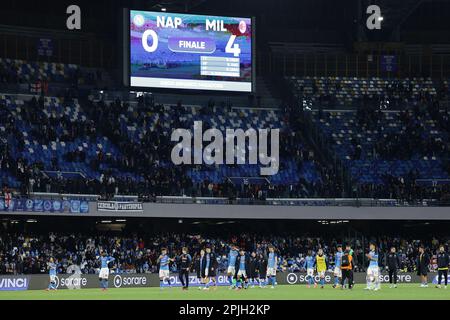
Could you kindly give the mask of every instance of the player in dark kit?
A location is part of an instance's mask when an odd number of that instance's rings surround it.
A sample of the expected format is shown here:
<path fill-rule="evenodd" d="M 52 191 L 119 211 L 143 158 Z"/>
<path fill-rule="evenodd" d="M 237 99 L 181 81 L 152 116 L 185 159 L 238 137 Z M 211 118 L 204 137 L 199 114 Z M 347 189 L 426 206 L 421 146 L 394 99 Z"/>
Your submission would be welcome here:
<path fill-rule="evenodd" d="M 400 267 L 400 259 L 397 253 L 396 254 L 396 249 L 395 247 L 391 247 L 391 249 L 389 253 L 387 253 L 386 258 L 386 267 L 388 267 L 390 288 L 397 288 L 397 276 L 398 270 Z"/>
<path fill-rule="evenodd" d="M 442 277 L 444 277 L 444 281 L 445 285 L 444 288 L 447 289 L 448 277 L 448 271 L 450 263 L 450 259 L 449 255 L 445 251 L 445 249 L 443 245 L 441 245 L 437 254 L 438 274 L 438 284 L 435 288 L 441 288 L 441 285 Z"/>
<path fill-rule="evenodd" d="M 202 249 L 201 248 L 200 252 L 195 255 L 193 264 L 193 268 L 196 272 L 197 277 L 199 284 L 199 285 L 198 289 L 202 289 L 203 285 L 202 271 L 203 267 L 205 251 Z"/>
<path fill-rule="evenodd" d="M 258 276 L 257 272 L 258 264 L 258 259 L 256 253 L 257 252 L 252 252 L 249 258 L 249 271 L 248 278 L 251 282 L 252 284 L 252 289 L 257 281 Z"/>
<path fill-rule="evenodd" d="M 258 274 L 258 279 L 260 288 L 264 288 L 266 287 L 267 277 L 267 270 L 268 260 L 266 255 L 262 253 L 261 252 L 258 256 L 257 264 Z"/>
<path fill-rule="evenodd" d="M 205 290 L 209 290 L 210 282 L 213 282 L 213 286 L 216 288 L 217 284 L 216 280 L 218 263 L 217 258 L 215 254 L 212 250 L 210 246 L 207 246 L 205 250 L 205 255 L 203 256 L 203 260 L 201 272 L 202 277 L 204 280 L 205 287 L 204 288 Z"/>
<path fill-rule="evenodd" d="M 417 258 L 416 264 L 417 268 L 417 273 L 421 278 L 421 283 L 420 287 L 428 287 L 427 280 L 428 282 L 427 276 L 428 272 L 428 268 L 430 261 L 430 259 L 423 246 L 419 246 L 419 255 Z"/>
<path fill-rule="evenodd" d="M 187 247 L 183 247 L 182 249 L 182 253 L 179 257 L 178 256 L 177 263 L 180 269 L 179 270 L 179 277 L 182 284 L 182 290 L 188 290 L 189 284 L 189 271 L 191 267 L 192 263 L 192 258 L 188 252 L 188 251 Z"/>

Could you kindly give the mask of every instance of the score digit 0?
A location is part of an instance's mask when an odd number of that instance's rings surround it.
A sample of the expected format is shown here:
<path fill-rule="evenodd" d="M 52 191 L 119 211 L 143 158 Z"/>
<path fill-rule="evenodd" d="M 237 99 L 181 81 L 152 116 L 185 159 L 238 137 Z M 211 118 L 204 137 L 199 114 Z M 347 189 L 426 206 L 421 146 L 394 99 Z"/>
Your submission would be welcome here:
<path fill-rule="evenodd" d="M 150 29 L 149 29 L 145 31 L 142 36 L 142 45 L 145 51 L 152 53 L 153 52 L 157 49 L 158 45 L 158 37 L 155 31 Z M 152 39 L 152 44 L 150 47 L 148 44 L 148 39 L 149 35 Z"/>

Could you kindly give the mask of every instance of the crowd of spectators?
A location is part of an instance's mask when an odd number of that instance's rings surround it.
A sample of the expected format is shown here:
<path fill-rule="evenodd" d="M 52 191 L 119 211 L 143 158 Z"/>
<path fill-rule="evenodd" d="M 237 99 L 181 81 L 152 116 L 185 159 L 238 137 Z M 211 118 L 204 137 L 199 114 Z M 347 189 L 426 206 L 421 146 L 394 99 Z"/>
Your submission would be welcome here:
<path fill-rule="evenodd" d="M 351 160 L 359 160 L 374 161 L 378 160 L 389 161 L 405 161 L 413 159 L 439 159 L 444 170 L 450 175 L 450 144 L 448 136 L 450 126 L 449 113 L 449 89 L 447 83 L 443 81 L 435 84 L 435 91 L 428 86 L 413 88 L 412 83 L 406 84 L 400 80 L 391 80 L 382 91 L 378 93 L 364 94 L 355 99 L 356 116 L 354 120 L 361 131 L 378 132 L 376 138 L 370 137 L 374 141 L 373 148 L 365 147 L 356 131 L 351 139 L 352 152 L 348 155 Z M 437 185 L 426 185 L 417 183 L 417 179 L 426 177 L 422 176 L 418 170 L 414 169 L 403 175 L 393 172 L 386 172 L 382 174 L 382 183 L 372 183 L 352 181 L 352 187 L 351 196 L 357 197 L 397 199 L 413 203 L 418 203 L 425 199 L 434 199 L 449 203 L 450 197 L 450 182 Z M 324 119 L 323 107 L 333 108 L 328 95 L 319 93 L 316 88 L 313 92 L 319 98 L 318 115 L 319 119 Z M 399 120 L 396 124 L 399 130 L 386 130 L 390 123 L 386 123 L 384 110 L 399 110 L 398 116 Z M 438 135 L 429 133 L 429 128 L 425 130 L 430 121 L 434 122 L 433 130 L 442 133 Z M 335 86 L 340 86 L 337 81 Z"/>
<path fill-rule="evenodd" d="M 362 128 L 366 130 L 379 130 L 380 133 L 376 140 L 372 154 L 373 159 L 390 160 L 407 160 L 416 158 L 439 159 L 443 160 L 444 169 L 450 174 L 449 158 L 450 152 L 450 145 L 448 139 L 445 139 L 445 134 L 449 132 L 449 121 L 448 110 L 439 99 L 440 95 L 431 95 L 424 93 L 416 96 L 414 103 L 400 112 L 399 117 L 402 128 L 401 132 L 393 132 L 383 135 L 381 128 L 382 124 L 381 120 L 382 112 L 378 106 L 362 104 L 357 113 L 357 118 Z M 382 175 L 383 184 L 372 184 L 362 183 L 357 186 L 359 195 L 369 195 L 376 198 L 393 198 L 408 201 L 420 201 L 424 199 L 434 199 L 445 201 L 450 201 L 450 184 L 427 186 L 418 184 L 416 180 L 421 178 L 417 170 L 413 169 L 403 176 L 394 175 L 388 172 Z M 424 126 L 427 118 L 431 118 L 437 124 L 436 129 L 444 133 L 438 137 L 424 133 Z M 355 149 L 354 160 L 360 159 L 362 150 L 355 147 L 361 145 L 356 137 L 353 142 Z"/>
<path fill-rule="evenodd" d="M 180 103 L 169 110 L 141 96 L 135 107 L 119 99 L 109 102 L 76 96 L 86 117 L 74 121 L 64 114 L 44 112 L 44 95 L 38 96 L 26 102 L 17 115 L 12 113 L 0 103 L 0 125 L 4 127 L 0 140 L 0 172 L 9 174 L 17 180 L 20 186 L 16 192 L 25 195 L 38 191 L 44 192 L 100 194 L 104 198 L 110 198 L 115 194 L 128 194 L 139 195 L 149 199 L 160 195 L 183 196 L 207 196 L 264 200 L 268 197 L 275 198 L 336 198 L 350 196 L 399 199 L 409 201 L 417 201 L 429 197 L 440 200 L 449 198 L 449 186 L 420 186 L 415 183 L 416 171 L 403 177 L 386 173 L 382 184 L 349 183 L 330 157 L 335 156 L 314 143 L 305 129 L 306 124 L 300 108 L 287 107 L 280 112 L 287 129 L 281 132 L 280 166 L 283 170 L 283 159 L 293 160 L 300 173 L 307 162 L 312 163 L 306 170 L 314 170 L 318 179 L 307 179 L 302 176 L 296 181 L 279 184 L 261 183 L 249 183 L 237 185 L 226 179 L 218 183 L 207 178 L 199 182 L 192 179 L 188 170 L 217 170 L 206 165 L 186 166 L 173 166 L 170 159 L 172 143 L 163 128 L 189 128 L 192 124 L 186 122 L 186 113 L 191 112 Z M 426 82 L 421 90 L 414 88 L 411 82 L 390 80 L 386 83 L 386 87 L 378 93 L 366 93 L 355 99 L 357 108 L 356 119 L 362 130 L 376 130 L 381 124 L 381 110 L 391 108 L 402 110 L 400 116 L 402 132 L 379 136 L 376 143 L 370 153 L 374 159 L 395 160 L 407 160 L 417 155 L 448 160 L 449 148 L 447 140 L 423 136 L 425 116 L 429 114 L 443 132 L 449 132 L 449 117 L 442 103 L 448 96 L 448 88 L 445 82 L 438 84 L 434 93 Z M 82 137 L 94 143 L 96 138 L 104 136 L 121 152 L 116 154 L 106 153 L 99 149 L 95 157 L 88 156 L 85 150 L 66 151 L 62 161 L 84 163 L 97 173 L 96 177 L 81 175 L 66 175 L 60 171 L 60 160 L 55 156 L 49 164 L 16 156 L 24 151 L 26 138 L 17 125 L 17 117 L 32 128 L 30 134 L 37 143 L 44 145 L 56 140 L 70 142 Z M 68 87 L 78 87 L 79 83 L 101 82 L 104 77 L 100 70 L 83 70 L 75 68 L 65 76 Z M 19 75 L 20 62 L 4 63 L 0 63 L 0 83 L 14 83 L 35 80 L 34 76 L 26 79 Z M 138 139 L 131 138 L 124 125 L 119 120 L 125 115 L 130 119 L 128 124 L 146 128 L 155 115 L 160 119 L 154 126 L 153 130 L 148 130 Z M 318 84 L 313 83 L 312 93 L 319 98 L 319 116 L 324 106 L 331 106 L 332 95 L 319 93 Z M 353 140 L 354 152 L 352 159 L 359 160 L 364 152 L 356 135 Z M 214 115 L 216 106 L 212 103 L 198 110 L 202 115 Z M 72 91 L 67 90 L 61 100 L 64 106 L 72 104 Z M 340 91 L 341 82 L 328 79 L 327 85 Z M 49 170 L 57 173 L 52 175 L 46 174 Z M 444 163 L 447 168 L 450 173 L 450 164 Z M 170 119 L 163 117 L 168 111 Z"/>
<path fill-rule="evenodd" d="M 305 257 L 310 249 L 314 255 L 321 247 L 327 256 L 329 270 L 333 270 L 334 256 L 338 244 L 345 245 L 350 244 L 354 252 L 355 271 L 365 271 L 367 264 L 365 257 L 369 239 L 357 238 L 347 238 L 341 239 L 326 237 L 311 237 L 289 234 L 281 236 L 272 235 L 268 236 L 246 233 L 219 237 L 195 234 L 181 234 L 173 233 L 146 235 L 132 234 L 128 236 L 122 235 L 98 234 L 93 235 L 70 233 L 51 233 L 47 234 L 15 233 L 4 232 L 0 238 L 0 274 L 31 274 L 47 272 L 47 263 L 50 257 L 54 257 L 58 263 L 58 273 L 65 273 L 69 265 L 78 265 L 83 273 L 90 274 L 98 273 L 100 252 L 105 251 L 116 259 L 111 268 L 117 273 L 148 273 L 157 272 L 158 267 L 156 263 L 162 247 L 168 248 L 170 257 L 176 257 L 184 246 L 188 247 L 190 254 L 194 256 L 207 245 L 212 247 L 218 258 L 219 272 L 226 272 L 228 255 L 232 243 L 248 252 L 267 253 L 267 248 L 270 244 L 275 245 L 279 259 L 278 271 L 299 272 L 305 272 Z M 382 236 L 369 240 L 377 242 L 380 258 L 380 266 L 384 269 L 384 255 L 389 251 L 391 246 L 395 246 L 399 255 L 401 263 L 400 269 L 405 272 L 414 272 L 419 245 L 425 245 L 432 257 L 429 267 L 431 271 L 436 269 L 434 255 L 439 245 L 444 244 L 448 250 L 449 239 L 442 239 L 432 238 L 426 241 Z M 177 271 L 176 262 L 170 265 L 173 272 Z"/>
<path fill-rule="evenodd" d="M 442 203 L 450 203 L 450 184 L 445 183 L 441 184 L 431 185 L 427 184 L 423 185 L 417 182 L 418 173 L 412 170 L 402 178 L 391 174 L 383 174 L 383 184 L 365 183 L 359 183 L 356 187 L 356 189 L 353 194 L 354 197 L 369 197 L 377 199 L 397 199 L 412 204 L 419 204 L 425 200 L 429 200 L 431 199 L 440 201 Z"/>
<path fill-rule="evenodd" d="M 1 123 L 5 128 L 5 134 L 0 142 L 0 170 L 12 173 L 21 183 L 20 193 L 27 194 L 36 191 L 47 192 L 99 194 L 108 199 L 115 194 L 134 194 L 151 197 L 162 195 L 235 197 L 255 199 L 286 197 L 298 198 L 307 197 L 345 197 L 343 180 L 332 163 L 320 158 L 304 136 L 302 117 L 293 109 L 285 109 L 285 121 L 291 131 L 282 133 L 280 154 L 281 158 L 294 160 L 299 171 L 306 161 L 311 162 L 319 177 L 317 181 L 308 181 L 301 177 L 297 182 L 276 185 L 264 184 L 251 184 L 236 186 L 226 180 L 221 183 L 214 183 L 206 179 L 199 183 L 194 183 L 188 175 L 186 166 L 178 166 L 168 165 L 171 145 L 168 137 L 159 130 L 164 123 L 158 123 L 153 131 L 147 131 L 140 141 L 131 141 L 117 120 L 124 110 L 128 109 L 128 104 L 117 100 L 111 103 L 87 101 L 83 109 L 88 115 L 85 121 L 71 121 L 64 116 L 53 113 L 49 116 L 42 112 L 35 112 L 43 109 L 43 98 L 31 98 L 27 107 L 21 109 L 21 119 L 31 124 L 33 128 L 32 133 L 39 143 L 46 144 L 57 136 L 53 128 L 57 124 L 63 128 L 64 136 L 57 137 L 62 141 L 72 141 L 78 137 L 87 137 L 93 140 L 99 135 L 104 135 L 121 150 L 119 155 L 105 154 L 100 150 L 95 158 L 88 158 L 83 150 L 77 150 L 64 154 L 65 161 L 87 162 L 90 167 L 101 173 L 98 178 L 75 176 L 66 177 L 62 173 L 51 177 L 44 173 L 44 164 L 39 162 L 29 163 L 24 159 L 12 157 L 11 152 L 23 152 L 25 136 L 16 128 L 14 116 L 4 108 L 0 108 Z M 442 142 L 430 143 L 422 138 L 420 121 L 404 110 L 400 115 L 406 129 L 404 134 L 384 137 L 376 144 L 374 154 L 383 159 L 408 159 L 415 153 L 423 153 L 432 156 L 448 156 L 448 148 Z M 430 188 L 416 185 L 417 172 L 412 171 L 408 176 L 400 177 L 386 174 L 383 185 L 367 184 L 359 184 L 355 196 L 366 197 L 403 199 L 409 201 L 428 198 L 445 199 L 448 195 L 448 186 Z M 372 126 L 376 127 L 380 110 L 363 107 L 357 113 L 358 119 L 368 128 Z M 189 125 L 180 121 L 182 114 L 181 108 L 173 108 L 169 127 L 186 127 Z M 144 125 L 154 113 L 162 114 L 165 110 L 160 106 L 151 106 L 151 112 L 142 112 L 139 125 Z M 55 156 L 47 170 L 58 171 L 58 160 Z M 443 126 L 449 121 L 445 113 L 436 112 Z M 213 170 L 216 168 L 198 164 L 193 170 Z M 148 110 L 149 106 L 140 101 L 140 108 Z M 104 163 L 115 170 L 100 169 Z M 202 112 L 213 112 L 206 107 Z M 121 175 L 116 172 L 125 172 L 130 174 Z M 360 145 L 355 139 L 355 145 Z"/>
<path fill-rule="evenodd" d="M 68 142 L 74 141 L 78 137 L 84 137 L 93 141 L 98 136 L 104 136 L 121 151 L 117 154 L 107 154 L 100 150 L 95 157 L 88 157 L 83 150 L 74 150 L 64 154 L 64 161 L 86 163 L 100 175 L 96 178 L 79 176 L 68 177 L 63 174 L 48 176 L 44 171 L 59 171 L 58 157 L 54 157 L 49 165 L 38 161 L 31 163 L 25 159 L 11 156 L 13 140 L 17 152 L 24 151 L 25 139 L 23 133 L 17 130 L 14 117 L 7 109 L 0 105 L 0 110 L 5 116 L 1 121 L 6 127 L 8 135 L 2 144 L 1 169 L 11 172 L 19 181 L 21 186 L 20 191 L 23 195 L 35 192 L 84 193 L 99 194 L 108 199 L 115 194 L 135 194 L 152 197 L 160 195 L 191 196 L 220 196 L 218 197 L 261 199 L 268 197 L 342 197 L 343 187 L 336 177 L 333 166 L 329 164 L 321 163 L 313 147 L 308 144 L 302 133 L 300 119 L 293 117 L 291 110 L 286 110 L 284 116 L 290 130 L 281 132 L 282 145 L 280 150 L 281 168 L 283 170 L 283 159 L 293 159 L 298 170 L 302 170 L 305 162 L 312 162 L 319 178 L 312 181 L 302 178 L 293 183 L 272 185 L 263 183 L 235 185 L 226 179 L 218 183 L 206 179 L 200 182 L 194 182 L 188 174 L 188 169 L 208 171 L 216 169 L 207 165 L 185 166 L 173 166 L 170 158 L 172 143 L 162 127 L 179 128 L 189 128 L 192 124 L 181 121 L 183 114 L 190 111 L 180 105 L 169 109 L 162 106 L 147 103 L 140 99 L 132 117 L 133 125 L 145 127 L 156 114 L 162 120 L 165 113 L 170 112 L 169 120 L 159 121 L 152 130 L 148 130 L 138 141 L 129 137 L 128 133 L 118 120 L 129 108 L 129 104 L 118 99 L 109 103 L 87 99 L 82 102 L 82 108 L 87 117 L 75 122 L 63 114 L 41 112 L 44 108 L 43 96 L 27 101 L 21 111 L 21 119 L 31 126 L 33 139 L 43 145 L 56 140 Z M 199 112 L 206 115 L 214 112 L 214 105 L 200 108 Z M 71 97 L 64 97 L 64 104 L 71 104 Z M 65 134 L 57 136 L 56 125 Z"/>
<path fill-rule="evenodd" d="M 102 88 L 104 86 L 105 74 L 101 69 L 88 69 L 73 65 L 68 66 L 60 63 L 36 62 L 30 64 L 26 61 L 21 60 L 5 59 L 0 59 L 0 89 L 18 90 L 25 93 L 32 92 L 42 92 L 46 93 L 53 92 L 64 93 L 64 87 L 73 89 L 77 89 L 80 86 L 93 86 Z"/>
<path fill-rule="evenodd" d="M 365 104 L 361 104 L 357 110 L 356 117 L 361 130 L 379 131 L 372 154 L 374 159 L 395 160 L 407 160 L 419 155 L 423 157 L 440 157 L 448 155 L 449 150 L 444 137 L 436 137 L 426 133 L 425 126 L 427 121 L 428 115 L 431 115 L 431 120 L 436 120 L 440 126 L 435 129 L 442 131 L 448 131 L 448 117 L 447 110 L 438 107 L 439 102 L 435 96 L 424 95 L 418 97 L 417 103 L 412 105 L 408 108 L 399 112 L 400 128 L 398 131 L 386 132 L 385 127 L 390 124 L 384 121 L 383 110 L 376 106 Z M 361 145 L 359 140 L 356 136 L 351 140 L 354 147 Z M 361 152 L 355 152 L 352 158 L 358 161 L 361 157 Z M 441 114 L 438 110 L 445 110 Z"/>

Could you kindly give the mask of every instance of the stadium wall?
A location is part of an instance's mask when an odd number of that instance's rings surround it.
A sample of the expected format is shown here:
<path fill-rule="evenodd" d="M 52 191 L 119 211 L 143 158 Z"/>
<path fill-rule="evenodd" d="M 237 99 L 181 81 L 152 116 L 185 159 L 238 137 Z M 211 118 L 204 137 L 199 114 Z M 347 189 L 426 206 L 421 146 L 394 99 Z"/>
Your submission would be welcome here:
<path fill-rule="evenodd" d="M 423 220 L 450 220 L 450 216 L 448 208 L 442 207 L 366 207 L 322 206 L 254 205 L 187 204 L 171 204 L 145 203 L 141 215 L 153 217 L 194 218 L 217 218 L 248 219 L 346 219 L 350 220 L 359 219 L 367 219 L 371 220 L 376 219 L 384 220 L 389 219 L 396 220 L 400 219 Z"/>
<path fill-rule="evenodd" d="M 238 205 L 210 204 L 154 203 L 142 203 L 139 210 L 98 210 L 97 202 L 93 201 L 89 203 L 88 212 L 55 211 L 51 212 L 30 210 L 16 211 L 0 210 L 0 215 L 31 215 L 70 216 L 115 217 L 183 218 L 253 219 L 335 219 L 358 220 L 450 220 L 449 207 L 431 207 L 427 206 L 419 207 L 364 207 L 340 206 L 266 205 Z"/>
<path fill-rule="evenodd" d="M 49 282 L 49 276 L 41 274 L 39 275 L 8 275 L 0 276 L 0 291 L 40 290 L 47 289 Z M 158 274 L 110 274 L 110 288 L 143 287 L 159 287 L 159 281 Z M 98 288 L 100 287 L 98 275 L 60 274 L 56 278 L 56 284 L 58 289 L 77 289 Z M 277 283 L 284 285 L 299 285 L 306 284 L 306 273 L 289 273 L 285 272 L 277 274 Z M 398 275 L 398 283 L 420 283 L 420 278 L 414 273 L 402 273 Z M 365 285 L 366 277 L 366 273 L 355 273 L 354 278 L 356 285 Z M 181 286 L 181 282 L 176 274 L 171 275 L 171 283 L 175 286 Z M 226 275 L 219 275 L 217 278 L 219 285 L 228 285 Z M 334 278 L 333 273 L 327 273 L 324 281 L 328 284 L 333 284 Z M 199 284 L 195 274 L 191 274 L 190 279 L 190 285 L 194 287 Z M 383 283 L 389 282 L 387 273 L 380 274 L 380 281 Z M 437 274 L 432 272 L 432 282 L 437 284 Z"/>

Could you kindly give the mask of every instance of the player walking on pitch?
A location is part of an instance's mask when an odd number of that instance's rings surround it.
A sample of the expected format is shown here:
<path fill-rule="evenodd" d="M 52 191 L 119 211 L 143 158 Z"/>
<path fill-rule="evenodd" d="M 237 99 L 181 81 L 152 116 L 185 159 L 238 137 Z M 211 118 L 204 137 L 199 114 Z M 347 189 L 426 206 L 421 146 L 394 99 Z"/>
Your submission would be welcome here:
<path fill-rule="evenodd" d="M 236 275 L 236 263 L 239 252 L 236 245 L 233 244 L 229 252 L 228 259 L 227 278 L 230 285 L 230 289 L 234 288 L 236 286 L 234 285 L 233 284 L 233 280 Z"/>
<path fill-rule="evenodd" d="M 200 291 L 203 287 L 203 280 L 202 273 L 204 261 L 205 252 L 204 249 L 201 249 L 199 253 L 195 255 L 194 262 L 194 266 L 197 276 L 198 284 L 198 288 Z"/>
<path fill-rule="evenodd" d="M 213 283 L 214 288 L 216 288 L 217 284 L 216 278 L 217 272 L 216 273 L 217 265 L 217 259 L 215 253 L 213 252 L 212 251 L 210 246 L 207 246 L 205 250 L 204 261 L 202 264 L 203 269 L 202 270 L 202 275 L 205 286 L 204 288 L 205 290 L 209 290 L 210 282 L 214 282 Z"/>
<path fill-rule="evenodd" d="M 250 273 L 248 276 L 251 283 L 251 288 L 253 288 L 255 287 L 255 283 L 258 283 L 258 259 L 257 255 L 255 251 L 253 251 L 250 256 L 250 264 L 249 269 Z"/>
<path fill-rule="evenodd" d="M 267 273 L 268 281 L 271 286 L 272 289 L 275 288 L 276 282 L 276 270 L 278 263 L 278 258 L 275 252 L 275 248 L 273 246 L 269 246 L 268 265 L 267 269 Z"/>
<path fill-rule="evenodd" d="M 100 259 L 101 266 L 99 274 L 99 278 L 101 286 L 102 291 L 106 291 L 108 287 L 109 283 L 108 284 L 109 273 L 109 269 L 108 265 L 109 263 L 114 261 L 116 259 L 107 255 L 106 251 L 103 251 L 101 256 Z"/>
<path fill-rule="evenodd" d="M 237 277 L 236 288 L 239 289 L 243 289 L 241 288 L 247 289 L 248 287 L 248 276 L 249 258 L 244 249 L 241 249 L 239 253 L 240 254 L 237 259 L 235 268 L 236 268 L 237 273 Z"/>
<path fill-rule="evenodd" d="M 267 271 L 268 267 L 268 262 L 266 254 L 262 253 L 260 253 L 258 259 L 257 266 L 258 264 L 258 279 L 260 288 L 266 288 Z"/>
<path fill-rule="evenodd" d="M 342 257 L 343 255 L 342 246 L 340 245 L 337 246 L 337 251 L 335 255 L 335 259 L 334 276 L 334 283 L 333 288 L 334 288 L 338 287 L 341 281 L 342 276 L 341 263 Z"/>
<path fill-rule="evenodd" d="M 50 279 L 48 288 L 46 289 L 47 291 L 52 290 L 57 290 L 56 285 L 56 270 L 57 266 L 52 257 L 49 260 L 48 265 L 49 273 L 49 277 Z"/>
<path fill-rule="evenodd" d="M 306 266 L 307 274 L 306 278 L 308 279 L 308 283 L 307 288 L 310 288 L 311 285 L 315 284 L 314 277 L 315 259 L 313 258 L 311 250 L 308 250 L 307 257 L 306 255 L 305 262 Z"/>
<path fill-rule="evenodd" d="M 325 273 L 327 269 L 327 267 L 326 256 L 325 256 L 323 251 L 321 247 L 318 251 L 318 253 L 316 256 L 316 265 L 317 273 L 320 279 L 320 286 L 323 290 L 324 287 L 325 281 Z M 317 286 L 315 283 L 315 287 Z"/>
<path fill-rule="evenodd" d="M 158 257 L 157 262 L 159 265 L 160 291 L 161 290 L 163 289 L 164 280 L 167 280 L 169 287 L 171 287 L 170 278 L 170 274 L 169 265 L 171 261 L 174 261 L 174 259 L 169 258 L 166 248 L 162 248 L 161 253 L 162 254 Z"/>
<path fill-rule="evenodd" d="M 367 285 L 366 290 L 372 290 L 377 291 L 381 289 L 380 286 L 379 273 L 378 254 L 376 251 L 376 247 L 374 243 L 371 243 L 369 246 L 370 250 L 368 254 L 366 254 L 366 256 L 369 260 L 369 265 L 367 271 L 367 278 L 366 276 Z"/>
<path fill-rule="evenodd" d="M 430 261 L 429 255 L 425 252 L 425 248 L 421 245 L 419 248 L 419 255 L 417 258 L 417 263 L 416 261 L 417 267 L 417 272 L 418 274 L 421 278 L 421 283 L 420 287 L 424 288 L 429 286 L 428 285 L 428 280 L 427 276 L 428 272 L 428 268 Z"/>

